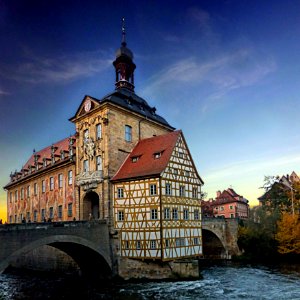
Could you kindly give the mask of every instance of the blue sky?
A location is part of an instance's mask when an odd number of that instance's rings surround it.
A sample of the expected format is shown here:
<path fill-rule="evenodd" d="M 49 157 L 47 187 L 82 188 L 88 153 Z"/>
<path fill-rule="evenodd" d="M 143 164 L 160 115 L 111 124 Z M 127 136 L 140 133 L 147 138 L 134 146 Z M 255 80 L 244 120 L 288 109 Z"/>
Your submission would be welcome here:
<path fill-rule="evenodd" d="M 263 191 L 259 188 L 263 183 L 264 175 L 282 175 L 295 171 L 300 173 L 299 113 L 300 109 L 299 83 L 300 79 L 300 1 L 233 1 L 64 1 L 0 0 L 0 148 L 1 154 L 0 185 L 4 186 L 8 182 L 10 172 L 21 168 L 34 149 L 38 150 L 74 133 L 74 126 L 68 120 L 76 111 L 85 94 L 100 98 L 113 90 L 115 77 L 112 62 L 121 41 L 121 17 L 126 17 L 126 35 L 128 46 L 133 52 L 136 65 L 135 79 L 136 93 L 157 108 L 157 113 L 166 118 L 171 125 L 183 131 L 199 172 L 205 182 L 204 189 L 210 197 L 215 197 L 215 192 L 231 186 L 254 204 Z M 5 192 L 0 190 L 0 211 L 5 203 Z"/>

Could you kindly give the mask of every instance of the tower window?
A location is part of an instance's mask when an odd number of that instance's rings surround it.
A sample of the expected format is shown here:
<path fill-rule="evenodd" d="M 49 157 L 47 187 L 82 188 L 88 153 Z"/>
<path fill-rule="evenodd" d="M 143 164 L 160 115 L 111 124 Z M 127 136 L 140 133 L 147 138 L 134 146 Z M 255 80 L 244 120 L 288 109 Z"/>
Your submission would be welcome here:
<path fill-rule="evenodd" d="M 98 140 L 102 138 L 102 126 L 100 123 L 96 125 L 96 139 Z"/>
<path fill-rule="evenodd" d="M 125 125 L 125 141 L 130 142 L 132 141 L 132 127 L 128 125 Z"/>
<path fill-rule="evenodd" d="M 101 156 L 97 156 L 96 159 L 96 165 L 97 163 L 96 167 L 97 171 L 102 171 L 102 157 Z"/>
<path fill-rule="evenodd" d="M 88 172 L 89 170 L 89 161 L 88 160 L 84 160 L 83 163 L 83 170 L 84 172 Z"/>

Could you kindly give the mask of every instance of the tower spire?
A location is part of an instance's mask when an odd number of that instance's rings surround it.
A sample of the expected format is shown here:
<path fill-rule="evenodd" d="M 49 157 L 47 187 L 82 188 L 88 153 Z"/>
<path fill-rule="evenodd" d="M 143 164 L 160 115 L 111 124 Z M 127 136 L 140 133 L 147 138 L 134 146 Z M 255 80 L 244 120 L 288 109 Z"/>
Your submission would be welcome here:
<path fill-rule="evenodd" d="M 125 19 L 123 16 L 122 21 L 122 37 L 121 46 L 116 52 L 116 58 L 113 64 L 115 68 L 116 72 L 116 80 L 115 85 L 117 90 L 118 89 L 125 88 L 133 92 L 134 92 L 134 71 L 136 67 L 136 66 L 133 61 L 133 55 L 132 51 L 128 48 L 127 47 L 126 38 L 125 23 Z"/>
<path fill-rule="evenodd" d="M 125 17 L 123 17 L 122 20 L 122 41 L 121 45 L 124 47 L 126 47 L 127 43 L 126 42 L 126 38 L 125 23 Z"/>

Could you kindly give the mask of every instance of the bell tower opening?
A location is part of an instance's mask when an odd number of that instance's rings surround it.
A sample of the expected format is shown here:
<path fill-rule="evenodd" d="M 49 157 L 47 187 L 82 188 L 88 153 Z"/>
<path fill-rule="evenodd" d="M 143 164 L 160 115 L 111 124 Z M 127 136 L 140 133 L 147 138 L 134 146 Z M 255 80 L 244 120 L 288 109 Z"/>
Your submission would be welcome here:
<path fill-rule="evenodd" d="M 99 212 L 100 207 L 99 203 L 100 201 L 99 197 L 97 193 L 93 191 L 88 191 L 85 195 L 83 199 L 83 219 L 86 220 L 93 219 L 98 220 L 100 216 L 100 210 Z"/>

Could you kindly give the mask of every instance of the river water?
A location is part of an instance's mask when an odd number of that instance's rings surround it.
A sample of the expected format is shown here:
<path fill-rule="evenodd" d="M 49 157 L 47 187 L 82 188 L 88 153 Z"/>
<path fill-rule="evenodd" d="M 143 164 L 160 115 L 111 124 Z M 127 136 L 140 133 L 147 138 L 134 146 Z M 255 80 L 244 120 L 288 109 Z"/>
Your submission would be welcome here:
<path fill-rule="evenodd" d="M 48 273 L 37 274 L 35 273 L 19 273 L 13 272 L 0 275 L 0 299 L 118 299 L 127 300 L 144 299 L 166 299 L 170 300 L 175 299 L 181 300 L 186 299 L 282 299 L 286 300 L 291 299 L 300 299 L 300 265 L 271 266 L 263 266 L 243 265 L 231 263 L 220 265 L 211 265 L 202 268 L 201 273 L 204 278 L 193 281 L 157 282 L 116 284 L 109 286 L 93 288 L 81 278 L 74 276 L 55 276 Z"/>

